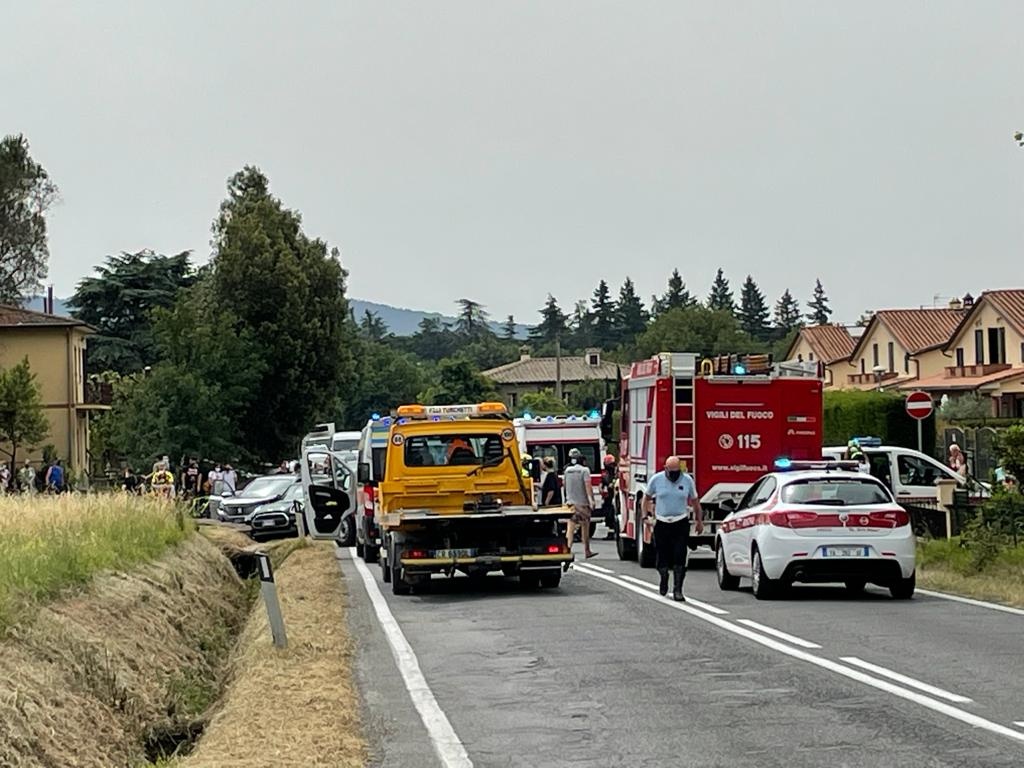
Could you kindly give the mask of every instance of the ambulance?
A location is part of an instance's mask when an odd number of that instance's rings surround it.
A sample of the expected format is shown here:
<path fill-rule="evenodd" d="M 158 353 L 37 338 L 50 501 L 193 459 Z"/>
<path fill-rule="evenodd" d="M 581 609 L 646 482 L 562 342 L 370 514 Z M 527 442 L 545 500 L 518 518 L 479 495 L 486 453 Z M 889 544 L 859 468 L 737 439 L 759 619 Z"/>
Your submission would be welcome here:
<path fill-rule="evenodd" d="M 694 478 L 705 521 L 704 535 L 690 537 L 691 548 L 714 544 L 719 522 L 726 514 L 721 505 L 727 498 L 737 503 L 751 485 L 774 466 L 775 459 L 822 460 L 822 372 L 818 363 L 773 363 L 769 355 L 723 356 L 703 359 L 696 353 L 662 353 L 632 364 L 623 380 L 620 399 L 615 404 L 621 407 L 617 550 L 620 559 L 639 559 L 642 567 L 654 566 L 653 519 L 644 519 L 643 504 L 648 479 L 663 469 L 667 457 L 677 455 Z"/>

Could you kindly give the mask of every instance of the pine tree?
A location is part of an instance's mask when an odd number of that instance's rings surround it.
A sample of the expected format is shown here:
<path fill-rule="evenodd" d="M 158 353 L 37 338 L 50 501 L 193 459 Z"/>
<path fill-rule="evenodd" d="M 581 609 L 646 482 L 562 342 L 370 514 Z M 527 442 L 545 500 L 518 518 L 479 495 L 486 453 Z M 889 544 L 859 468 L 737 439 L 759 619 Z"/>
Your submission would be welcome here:
<path fill-rule="evenodd" d="M 615 331 L 619 344 L 631 344 L 636 337 L 645 331 L 649 317 L 642 301 L 637 294 L 632 281 L 628 276 L 621 287 L 615 313 Z"/>
<path fill-rule="evenodd" d="M 549 293 L 545 306 L 539 311 L 542 316 L 542 322 L 530 330 L 530 336 L 532 340 L 543 342 L 553 342 L 557 339 L 563 338 L 566 334 L 566 316 L 560 308 L 555 297 Z"/>
<path fill-rule="evenodd" d="M 593 335 L 594 317 L 589 308 L 588 304 L 585 300 L 581 300 L 576 303 L 571 320 L 572 340 L 572 346 L 578 349 L 584 349 L 593 345 Z"/>
<path fill-rule="evenodd" d="M 517 335 L 517 328 L 514 316 L 510 314 L 508 315 L 504 324 L 503 323 L 502 335 L 505 340 L 515 340 Z"/>
<path fill-rule="evenodd" d="M 727 311 L 731 313 L 735 313 L 735 302 L 733 294 L 728 281 L 724 276 L 723 270 L 719 268 L 716 274 L 707 303 L 709 309 Z"/>
<path fill-rule="evenodd" d="M 364 337 L 373 341 L 382 341 L 388 334 L 388 327 L 379 314 L 367 309 L 364 314 L 359 324 L 360 330 Z"/>
<path fill-rule="evenodd" d="M 696 301 L 687 289 L 678 269 L 674 269 L 668 281 L 667 291 L 660 297 L 652 297 L 652 314 L 657 317 L 672 309 L 689 308 L 696 305 Z"/>
<path fill-rule="evenodd" d="M 610 291 L 606 281 L 602 279 L 596 289 L 591 300 L 592 328 L 592 339 L 594 344 L 605 349 L 610 349 L 614 345 L 615 339 L 616 307 L 610 296 Z"/>
<path fill-rule="evenodd" d="M 460 309 L 455 327 L 457 332 L 464 336 L 475 338 L 487 330 L 488 314 L 481 303 L 464 298 L 457 301 Z"/>
<path fill-rule="evenodd" d="M 806 316 L 809 321 L 815 325 L 823 325 L 828 323 L 833 310 L 829 307 L 829 301 L 826 295 L 820 279 L 817 278 L 812 299 L 808 304 L 810 311 Z"/>
<path fill-rule="evenodd" d="M 775 305 L 773 321 L 775 326 L 788 333 L 802 325 L 802 316 L 799 304 L 788 289 L 786 289 Z"/>
<path fill-rule="evenodd" d="M 752 277 L 748 274 L 741 290 L 741 305 L 738 317 L 743 330 L 754 339 L 761 340 L 767 338 L 769 327 L 769 313 L 764 296 Z"/>

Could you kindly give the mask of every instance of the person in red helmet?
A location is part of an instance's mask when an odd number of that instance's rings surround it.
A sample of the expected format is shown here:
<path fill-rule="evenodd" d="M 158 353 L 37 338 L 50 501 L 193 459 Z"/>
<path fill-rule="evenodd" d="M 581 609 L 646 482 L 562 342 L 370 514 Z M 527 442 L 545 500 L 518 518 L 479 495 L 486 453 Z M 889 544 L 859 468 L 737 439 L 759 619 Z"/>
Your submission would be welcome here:
<path fill-rule="evenodd" d="M 618 522 L 615 512 L 615 500 L 617 489 L 618 461 L 612 454 L 604 455 L 601 479 L 602 511 L 607 531 L 606 540 L 615 540 Z"/>

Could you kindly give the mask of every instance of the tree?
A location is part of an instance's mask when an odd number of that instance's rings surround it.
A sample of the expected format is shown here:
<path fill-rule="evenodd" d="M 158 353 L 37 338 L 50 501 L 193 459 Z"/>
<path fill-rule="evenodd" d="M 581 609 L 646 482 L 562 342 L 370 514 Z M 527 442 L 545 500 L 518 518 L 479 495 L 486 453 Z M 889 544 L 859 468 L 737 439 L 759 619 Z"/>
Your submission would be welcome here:
<path fill-rule="evenodd" d="M 617 394 L 615 382 L 597 379 L 591 379 L 573 385 L 569 398 L 570 407 L 573 411 L 588 413 L 594 410 L 600 411 L 605 401 Z"/>
<path fill-rule="evenodd" d="M 741 289 L 741 301 L 739 313 L 740 327 L 752 338 L 763 340 L 767 338 L 769 330 L 769 311 L 763 294 L 753 279 L 751 275 L 748 275 Z"/>
<path fill-rule="evenodd" d="M 584 349 L 593 345 L 594 341 L 594 318 L 585 299 L 576 302 L 575 308 L 570 322 L 572 334 L 572 346 L 576 349 Z"/>
<path fill-rule="evenodd" d="M 592 339 L 594 344 L 604 349 L 609 349 L 614 346 L 615 340 L 616 307 L 610 296 L 610 292 L 607 282 L 602 279 L 595 290 L 591 301 L 592 331 Z"/>
<path fill-rule="evenodd" d="M 865 328 L 869 325 L 874 316 L 875 312 L 872 310 L 865 310 L 860 316 L 857 321 L 855 326 Z"/>
<path fill-rule="evenodd" d="M 698 306 L 687 309 L 670 310 L 655 320 L 647 330 L 637 339 L 637 354 L 642 358 L 667 350 L 694 352 L 703 355 L 728 354 L 752 349 L 751 340 L 742 332 L 734 315 L 724 310 L 714 310 Z"/>
<path fill-rule="evenodd" d="M 773 321 L 776 327 L 788 333 L 798 328 L 802 325 L 802 315 L 799 304 L 787 287 L 775 305 Z"/>
<path fill-rule="evenodd" d="M 58 197 L 58 189 L 42 166 L 31 158 L 28 140 L 22 135 L 8 135 L 0 143 L 0 303 L 18 304 L 31 292 L 40 288 L 47 273 L 48 252 L 46 216 L 48 210 Z"/>
<path fill-rule="evenodd" d="M 438 365 L 436 382 L 420 394 L 420 401 L 427 404 L 444 405 L 466 403 L 474 403 L 496 398 L 492 385 L 482 377 L 472 362 L 462 356 L 443 360 Z"/>
<path fill-rule="evenodd" d="M 531 340 L 543 342 L 553 342 L 566 336 L 567 327 L 566 318 L 553 295 L 549 294 L 546 303 L 540 311 L 543 320 L 531 330 L 530 335 Z"/>
<path fill-rule="evenodd" d="M 654 317 L 673 309 L 679 309 L 694 306 L 697 302 L 687 289 L 678 269 L 674 269 L 668 281 L 667 290 L 660 298 L 656 297 L 652 298 L 652 313 Z"/>
<path fill-rule="evenodd" d="M 195 284 L 196 274 L 191 264 L 189 250 L 168 257 L 145 249 L 135 253 L 124 253 L 107 257 L 105 264 L 95 269 L 96 275 L 82 279 L 69 303 L 75 317 L 96 327 L 99 332 L 88 341 L 86 368 L 89 374 L 112 370 L 123 375 L 157 363 L 157 352 L 154 342 L 152 316 L 155 309 L 172 307 L 183 290 Z"/>
<path fill-rule="evenodd" d="M 363 337 L 372 341 L 380 341 L 387 337 L 388 333 L 388 327 L 379 314 L 367 309 L 360 321 L 359 328 Z"/>
<path fill-rule="evenodd" d="M 364 424 L 371 413 L 386 413 L 399 404 L 416 402 L 416 398 L 426 385 L 426 378 L 421 368 L 410 356 L 383 343 L 371 340 L 361 342 L 358 351 L 360 362 L 357 378 L 350 394 L 346 399 L 346 416 L 344 423 L 351 428 L 361 428 Z"/>
<path fill-rule="evenodd" d="M 823 325 L 829 323 L 829 319 L 832 313 L 829 303 L 820 279 L 817 278 L 812 299 L 808 304 L 810 311 L 806 316 L 809 321 L 815 325 Z"/>
<path fill-rule="evenodd" d="M 9 457 L 12 475 L 15 469 L 18 449 L 23 446 L 31 447 L 42 441 L 48 434 L 48 424 L 43 406 L 41 391 L 35 376 L 31 371 L 27 356 L 22 361 L 11 368 L 0 372 L 0 442 L 3 446 L 0 451 Z"/>
<path fill-rule="evenodd" d="M 257 456 L 273 461 L 293 454 L 299 441 L 313 423 L 341 414 L 343 394 L 349 391 L 356 371 L 352 350 L 357 331 L 351 321 L 345 291 L 346 274 L 336 249 L 330 249 L 322 240 L 310 238 L 302 231 L 300 214 L 287 208 L 269 192 L 269 179 L 256 167 L 246 167 L 229 180 L 227 197 L 214 224 L 212 271 L 209 278 L 211 295 L 219 305 L 230 308 L 236 322 L 220 331 L 228 339 L 248 329 L 257 341 L 253 362 L 262 369 L 255 400 L 236 416 L 243 445 Z"/>
<path fill-rule="evenodd" d="M 513 315 L 509 314 L 507 317 L 502 327 L 502 338 L 509 341 L 516 340 L 518 334 L 517 331 L 517 326 Z"/>
<path fill-rule="evenodd" d="M 617 341 L 622 344 L 632 344 L 635 340 L 647 327 L 649 316 L 641 300 L 637 294 L 632 281 L 628 276 L 621 287 L 615 310 L 615 328 Z"/>
<path fill-rule="evenodd" d="M 725 277 L 722 268 L 718 268 L 707 302 L 708 308 L 714 311 L 720 311 L 735 312 L 735 302 L 733 294 L 728 281 Z"/>
<path fill-rule="evenodd" d="M 565 402 L 557 397 L 551 389 L 545 389 L 538 392 L 530 392 L 522 394 L 518 410 L 520 414 L 528 413 L 532 415 L 557 415 L 564 414 L 567 410 Z"/>
<path fill-rule="evenodd" d="M 457 301 L 460 309 L 455 328 L 456 332 L 466 337 L 474 338 L 485 332 L 489 333 L 488 322 L 488 314 L 481 303 L 464 298 Z"/>

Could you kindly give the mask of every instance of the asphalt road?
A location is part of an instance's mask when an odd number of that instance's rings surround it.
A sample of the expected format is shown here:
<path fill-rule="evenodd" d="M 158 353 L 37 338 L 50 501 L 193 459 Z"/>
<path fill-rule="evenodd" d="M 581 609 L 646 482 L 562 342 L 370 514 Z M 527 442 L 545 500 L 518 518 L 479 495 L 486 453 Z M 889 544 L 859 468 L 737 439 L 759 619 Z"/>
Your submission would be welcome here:
<path fill-rule="evenodd" d="M 494 576 L 481 585 L 464 578 L 436 581 L 430 595 L 394 597 L 376 565 L 357 568 L 348 549 L 338 554 L 349 585 L 350 621 L 357 640 L 357 669 L 376 766 L 402 768 L 433 766 L 755 766 L 908 768 L 1024 765 L 1024 616 L 920 594 L 911 602 L 897 602 L 879 589 L 851 598 L 839 587 L 796 587 L 788 599 L 758 603 L 746 586 L 735 594 L 719 591 L 710 559 L 692 558 L 686 592 L 691 601 L 682 608 L 656 594 L 656 573 L 617 559 L 612 543 L 598 542 L 599 556 L 565 575 L 558 591 L 523 592 L 516 581 Z M 437 717 L 416 711 L 427 694 L 446 718 L 468 761 L 441 757 L 437 747 Z M 389 609 L 423 676 L 409 686 L 402 680 L 412 655 L 393 652 L 380 617 Z M 371 592 L 384 596 L 374 606 Z"/>

